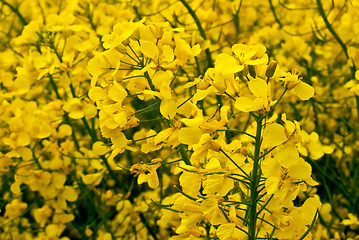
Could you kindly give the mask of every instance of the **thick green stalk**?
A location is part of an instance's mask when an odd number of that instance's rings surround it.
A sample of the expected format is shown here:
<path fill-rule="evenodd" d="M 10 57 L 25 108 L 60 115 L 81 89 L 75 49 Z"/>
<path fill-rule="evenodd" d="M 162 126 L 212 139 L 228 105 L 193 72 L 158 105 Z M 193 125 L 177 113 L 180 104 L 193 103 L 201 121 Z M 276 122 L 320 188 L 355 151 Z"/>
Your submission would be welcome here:
<path fill-rule="evenodd" d="M 257 210 L 258 192 L 257 190 L 260 176 L 259 165 L 260 154 L 262 126 L 263 116 L 264 115 L 260 114 L 257 119 L 256 137 L 255 142 L 255 149 L 253 161 L 252 177 L 251 184 L 250 193 L 249 216 L 248 232 L 250 240 L 254 240 L 256 237 L 256 230 Z"/>

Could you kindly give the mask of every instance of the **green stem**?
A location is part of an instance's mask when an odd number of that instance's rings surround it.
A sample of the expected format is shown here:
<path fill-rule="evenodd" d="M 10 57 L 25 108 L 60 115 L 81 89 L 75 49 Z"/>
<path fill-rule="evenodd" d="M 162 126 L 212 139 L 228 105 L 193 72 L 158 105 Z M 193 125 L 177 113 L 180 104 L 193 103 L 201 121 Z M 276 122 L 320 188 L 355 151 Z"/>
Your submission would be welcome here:
<path fill-rule="evenodd" d="M 332 26 L 329 22 L 325 13 L 323 7 L 321 0 L 317 0 L 318 10 L 322 18 L 325 23 L 326 26 L 331 33 L 335 39 L 339 44 L 343 50 L 347 58 L 348 59 L 349 59 L 349 55 L 348 54 L 346 45 L 344 43 L 335 31 Z"/>
<path fill-rule="evenodd" d="M 192 17 L 195 22 L 195 23 L 200 34 L 203 39 L 203 40 L 207 40 L 205 32 L 196 14 L 190 6 L 185 0 L 180 0 L 181 3 L 185 6 L 189 13 Z M 213 68 L 214 66 L 210 50 L 208 48 L 205 50 L 208 67 L 206 68 Z M 222 100 L 220 95 L 216 95 L 217 104 L 220 106 L 222 106 L 223 105 Z M 205 71 L 207 70 L 205 69 L 204 69 Z"/>
<path fill-rule="evenodd" d="M 37 143 L 36 142 L 32 150 L 32 155 L 35 162 L 39 169 L 43 169 L 40 163 L 38 158 L 36 157 L 35 152 L 36 147 Z"/>
<path fill-rule="evenodd" d="M 343 184 L 339 181 L 338 181 L 325 171 L 319 164 L 307 157 L 305 160 L 312 166 L 321 173 L 323 177 L 325 177 L 333 183 L 337 188 L 341 190 L 341 192 L 349 202 L 349 204 L 353 205 L 353 200 L 352 200 L 355 196 L 349 192 Z M 340 180 L 339 178 L 338 180 Z"/>
<path fill-rule="evenodd" d="M 255 139 L 255 136 L 252 135 L 246 132 L 238 130 L 232 129 L 220 129 L 216 131 L 234 132 L 232 133 L 244 134 L 254 139 Z"/>
<path fill-rule="evenodd" d="M 270 111 L 265 114 L 263 118 L 265 118 L 274 111 L 275 108 L 281 100 L 287 91 L 288 90 L 286 87 L 285 89 L 275 104 L 271 107 Z"/>
<path fill-rule="evenodd" d="M 48 76 L 49 76 L 50 83 L 54 91 L 57 98 L 57 99 L 62 100 L 62 98 L 59 93 L 58 90 L 56 83 L 55 83 L 53 78 L 52 75 L 49 74 Z"/>
<path fill-rule="evenodd" d="M 183 160 L 187 165 L 191 165 L 191 163 L 187 154 L 187 153 L 184 148 L 182 144 L 180 144 L 177 148 L 179 151 L 181 155 Z M 150 77 L 147 71 L 144 74 L 152 91 L 154 91 L 156 90 Z M 160 99 L 156 97 L 155 96 L 156 102 L 160 103 Z M 167 124 L 170 125 L 168 120 L 167 119 Z"/>
<path fill-rule="evenodd" d="M 62 100 L 62 98 L 59 93 L 58 90 L 57 86 L 51 74 L 47 75 L 49 76 L 50 83 L 54 91 L 57 98 L 57 99 Z M 81 152 L 79 144 L 75 134 L 75 131 L 72 131 L 72 135 L 71 133 L 77 151 Z M 67 113 L 64 113 L 64 117 L 65 123 L 66 123 L 72 127 L 72 125 L 69 118 Z"/>
<path fill-rule="evenodd" d="M 154 240 L 158 240 L 158 238 L 156 234 L 153 230 L 151 226 L 148 223 L 145 217 L 141 211 L 139 214 L 139 216 L 142 222 L 145 226 L 149 233 L 153 238 Z"/>
<path fill-rule="evenodd" d="M 222 152 L 235 166 L 243 173 L 245 178 L 249 180 L 250 176 L 234 161 L 226 152 L 221 149 L 220 148 L 220 152 Z"/>
<path fill-rule="evenodd" d="M 250 192 L 249 218 L 249 225 L 248 227 L 249 239 L 252 240 L 256 239 L 256 231 L 257 209 L 258 193 L 257 189 L 258 187 L 260 174 L 259 163 L 260 154 L 262 126 L 263 116 L 264 115 L 260 114 L 257 119 L 256 137 L 255 144 L 255 150 L 253 162 L 252 176 Z"/>
<path fill-rule="evenodd" d="M 187 153 L 182 144 L 180 144 L 177 148 L 179 151 L 181 155 L 182 159 L 187 165 L 191 165 L 191 163 L 187 154 Z"/>
<path fill-rule="evenodd" d="M 238 8 L 234 14 L 233 15 L 233 21 L 236 31 L 236 36 L 237 34 L 236 39 L 237 39 L 240 33 L 240 24 L 239 13 L 242 5 L 242 1 L 244 0 L 240 0 L 240 2 Z"/>
<path fill-rule="evenodd" d="M 319 209 L 317 209 L 317 210 L 311 224 L 306 231 L 299 239 L 299 240 L 303 240 L 309 233 L 312 229 L 316 221 L 317 217 L 319 213 Z"/>
<path fill-rule="evenodd" d="M 272 0 L 269 0 L 270 8 L 272 12 L 275 19 L 279 26 L 280 29 L 281 27 L 282 29 L 283 25 L 279 19 L 276 13 L 275 9 L 273 5 Z"/>
<path fill-rule="evenodd" d="M 83 116 L 82 120 L 85 127 L 89 133 L 90 136 L 93 142 L 96 142 L 97 140 L 96 132 L 93 130 L 91 128 L 88 123 L 86 118 L 84 117 Z"/>
<path fill-rule="evenodd" d="M 23 25 L 26 26 L 28 24 L 24 17 L 21 14 L 15 7 L 3 0 L 1 0 L 2 3 L 10 8 L 10 10 L 16 14 L 20 20 Z"/>
<path fill-rule="evenodd" d="M 147 71 L 144 73 L 145 78 L 146 78 L 151 90 L 154 91 L 156 91 L 155 87 Z M 157 100 L 157 97 L 156 98 Z"/>
<path fill-rule="evenodd" d="M 195 22 L 196 25 L 203 40 L 207 40 L 205 32 L 196 14 L 190 6 L 185 0 L 180 0 L 181 3 L 185 6 L 189 13 L 192 17 Z M 205 51 L 208 64 L 208 68 L 213 67 L 213 62 L 210 51 L 208 48 Z"/>
<path fill-rule="evenodd" d="M 333 27 L 329 22 L 325 13 L 323 7 L 321 0 L 317 0 L 318 10 L 326 26 L 335 39 L 339 44 L 344 52 L 347 59 L 350 60 L 350 59 L 347 48 L 345 44 L 339 36 L 335 31 Z M 355 95 L 357 111 L 358 115 L 358 125 L 359 123 L 359 96 Z M 355 64 L 352 68 L 351 66 L 351 76 L 354 80 L 355 76 Z"/>

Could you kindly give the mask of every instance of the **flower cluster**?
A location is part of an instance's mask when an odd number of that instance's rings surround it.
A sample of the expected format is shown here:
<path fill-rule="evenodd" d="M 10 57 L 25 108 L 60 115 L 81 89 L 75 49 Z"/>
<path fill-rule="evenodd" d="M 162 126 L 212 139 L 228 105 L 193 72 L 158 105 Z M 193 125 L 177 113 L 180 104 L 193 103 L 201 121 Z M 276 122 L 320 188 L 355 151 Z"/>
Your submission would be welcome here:
<path fill-rule="evenodd" d="M 359 5 L 355 0 L 313 1 L 300 2 L 264 0 L 249 3 L 242 1 L 101 1 L 97 0 L 59 1 L 0 0 L 0 187 L 0 239 L 96 239 L 100 240 L 123 239 L 217 239 L 221 240 L 248 239 L 358 239 L 358 169 L 359 63 L 359 30 L 355 23 L 359 18 Z"/>

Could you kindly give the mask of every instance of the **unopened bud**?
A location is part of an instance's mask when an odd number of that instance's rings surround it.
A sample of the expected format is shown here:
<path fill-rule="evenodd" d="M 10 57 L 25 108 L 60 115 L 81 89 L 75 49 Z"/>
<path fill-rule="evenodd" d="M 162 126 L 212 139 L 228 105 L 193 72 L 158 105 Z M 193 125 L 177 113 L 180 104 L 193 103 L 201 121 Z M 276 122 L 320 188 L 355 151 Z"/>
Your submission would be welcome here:
<path fill-rule="evenodd" d="M 213 86 L 222 94 L 224 94 L 226 90 L 225 84 L 221 84 L 220 82 L 213 82 L 212 85 Z"/>
<path fill-rule="evenodd" d="M 125 46 L 128 46 L 130 44 L 130 40 L 131 39 L 127 38 L 121 43 Z"/>
<path fill-rule="evenodd" d="M 268 76 L 268 78 L 273 76 L 277 66 L 277 62 L 272 60 L 268 65 L 267 70 L 266 68 L 266 72 L 265 74 L 267 78 Z"/>
<path fill-rule="evenodd" d="M 136 41 L 140 40 L 140 33 L 139 29 L 136 29 L 130 37 L 132 39 Z"/>
<path fill-rule="evenodd" d="M 155 38 L 158 39 L 162 38 L 164 26 L 162 25 L 163 26 L 159 25 L 155 25 L 155 24 L 151 26 L 150 27 L 150 28 Z"/>
<path fill-rule="evenodd" d="M 251 76 L 254 78 L 256 77 L 256 73 L 255 68 L 253 65 L 248 65 L 248 69 Z"/>
<path fill-rule="evenodd" d="M 115 46 L 115 50 L 116 50 L 120 53 L 125 54 L 127 50 L 126 51 L 125 45 L 126 47 L 129 43 L 129 40 L 128 43 L 126 46 L 126 44 L 117 46 L 116 48 Z M 127 41 L 126 40 L 122 43 L 126 43 L 125 42 L 127 43 Z"/>
<path fill-rule="evenodd" d="M 247 76 L 249 72 L 248 67 L 249 66 L 245 65 L 243 70 L 240 72 L 243 76 Z"/>

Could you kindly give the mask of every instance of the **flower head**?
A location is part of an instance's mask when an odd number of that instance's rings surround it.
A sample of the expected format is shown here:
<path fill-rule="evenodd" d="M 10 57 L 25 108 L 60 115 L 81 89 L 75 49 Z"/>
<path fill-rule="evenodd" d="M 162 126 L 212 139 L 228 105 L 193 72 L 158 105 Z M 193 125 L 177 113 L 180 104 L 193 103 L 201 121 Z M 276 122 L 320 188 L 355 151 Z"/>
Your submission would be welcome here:
<path fill-rule="evenodd" d="M 314 88 L 308 84 L 302 81 L 302 77 L 299 77 L 299 76 L 301 72 L 296 69 L 293 69 L 291 73 L 287 73 L 284 78 L 280 78 L 280 80 L 284 81 L 284 87 L 289 90 L 293 89 L 296 95 L 302 100 L 307 100 L 314 96 Z"/>

